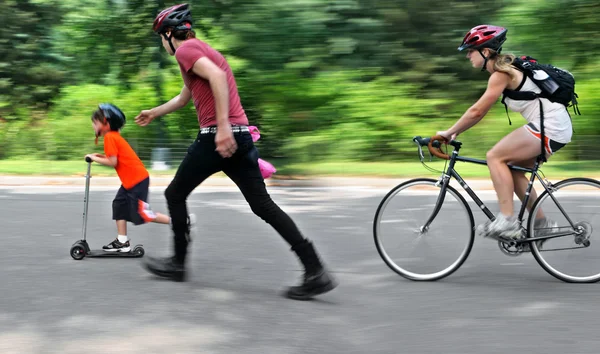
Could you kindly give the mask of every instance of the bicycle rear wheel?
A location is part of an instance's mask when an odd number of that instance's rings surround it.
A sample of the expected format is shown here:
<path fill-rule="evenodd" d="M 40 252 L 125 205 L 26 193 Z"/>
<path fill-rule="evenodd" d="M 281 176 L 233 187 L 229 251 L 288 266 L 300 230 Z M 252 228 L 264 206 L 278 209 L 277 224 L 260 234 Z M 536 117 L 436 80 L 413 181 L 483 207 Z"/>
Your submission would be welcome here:
<path fill-rule="evenodd" d="M 380 202 L 374 218 L 374 241 L 379 254 L 390 269 L 408 279 L 418 281 L 429 281 L 441 279 L 455 272 L 466 260 L 472 248 L 474 240 L 474 221 L 472 212 L 466 200 L 451 186 L 447 187 L 442 205 L 429 226 L 425 228 L 426 223 L 434 213 L 441 190 L 434 179 L 419 178 L 408 181 L 393 188 Z"/>
<path fill-rule="evenodd" d="M 532 208 L 528 222 L 528 237 L 559 236 L 545 240 L 541 247 L 538 242 L 531 242 L 530 247 L 533 255 L 542 268 L 555 277 L 563 281 L 573 283 L 588 283 L 600 281 L 600 239 L 596 240 L 595 232 L 600 229 L 600 182 L 592 179 L 582 178 L 573 178 L 558 182 L 552 186 L 551 191 L 558 202 L 558 206 L 546 190 L 538 198 Z M 552 223 L 543 229 L 535 229 L 535 216 L 540 217 L 542 212 Z"/>

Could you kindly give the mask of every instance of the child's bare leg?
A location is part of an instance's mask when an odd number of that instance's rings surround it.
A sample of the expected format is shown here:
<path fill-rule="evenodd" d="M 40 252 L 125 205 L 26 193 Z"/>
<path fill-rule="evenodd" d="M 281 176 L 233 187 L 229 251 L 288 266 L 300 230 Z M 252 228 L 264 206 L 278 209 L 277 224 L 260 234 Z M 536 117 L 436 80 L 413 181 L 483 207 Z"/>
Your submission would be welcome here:
<path fill-rule="evenodd" d="M 171 218 L 167 215 L 159 213 L 155 213 L 156 217 L 153 221 L 154 223 L 165 224 L 170 224 Z"/>
<path fill-rule="evenodd" d="M 127 235 L 127 221 L 125 220 L 118 220 L 116 221 L 118 233 L 117 240 L 122 243 L 126 243 L 129 239 Z"/>
<path fill-rule="evenodd" d="M 118 235 L 123 236 L 127 236 L 127 221 L 125 220 L 117 220 L 116 223 L 117 227 Z"/>

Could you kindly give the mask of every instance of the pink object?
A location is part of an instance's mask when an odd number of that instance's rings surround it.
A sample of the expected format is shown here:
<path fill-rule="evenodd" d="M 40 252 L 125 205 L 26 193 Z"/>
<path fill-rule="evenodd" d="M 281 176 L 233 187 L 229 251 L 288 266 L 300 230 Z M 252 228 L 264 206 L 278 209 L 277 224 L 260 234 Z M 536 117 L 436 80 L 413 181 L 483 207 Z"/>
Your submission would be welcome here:
<path fill-rule="evenodd" d="M 262 175 L 264 179 L 269 179 L 272 175 L 272 174 L 276 172 L 276 170 L 274 166 L 268 162 L 259 158 L 258 161 L 259 167 Z"/>
<path fill-rule="evenodd" d="M 256 126 L 250 126 L 248 127 L 249 129 L 254 143 L 255 142 L 260 139 L 260 132 Z"/>
<path fill-rule="evenodd" d="M 259 168 L 264 179 L 267 179 L 271 177 L 276 171 L 275 167 L 270 163 L 266 161 L 259 158 L 258 160 Z M 257 127 L 253 126 L 249 126 L 249 128 L 253 141 L 254 142 L 255 142 L 260 139 L 260 132 Z"/>

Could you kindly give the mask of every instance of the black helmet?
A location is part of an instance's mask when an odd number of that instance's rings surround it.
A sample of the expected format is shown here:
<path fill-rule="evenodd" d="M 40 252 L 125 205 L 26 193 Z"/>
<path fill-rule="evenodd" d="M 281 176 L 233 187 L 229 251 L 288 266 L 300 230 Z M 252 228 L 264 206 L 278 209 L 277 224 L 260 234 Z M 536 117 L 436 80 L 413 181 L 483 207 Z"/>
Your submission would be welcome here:
<path fill-rule="evenodd" d="M 112 104 L 108 103 L 103 103 L 98 106 L 101 111 L 108 122 L 112 131 L 117 131 L 126 124 L 126 118 L 123 112 L 119 108 Z"/>
<path fill-rule="evenodd" d="M 182 30 L 191 29 L 193 23 L 190 8 L 188 4 L 179 4 L 165 9 L 158 14 L 155 19 L 153 25 L 153 31 L 160 34 L 167 28 L 173 28 L 173 30 Z"/>

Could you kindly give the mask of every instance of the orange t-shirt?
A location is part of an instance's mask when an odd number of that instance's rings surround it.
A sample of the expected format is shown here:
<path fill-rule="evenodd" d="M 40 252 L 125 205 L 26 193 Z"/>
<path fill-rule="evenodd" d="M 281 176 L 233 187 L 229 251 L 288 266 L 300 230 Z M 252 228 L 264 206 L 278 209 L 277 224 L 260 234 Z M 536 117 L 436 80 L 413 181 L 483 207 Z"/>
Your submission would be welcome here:
<path fill-rule="evenodd" d="M 124 138 L 117 131 L 110 131 L 104 135 L 104 149 L 106 157 L 117 156 L 117 164 L 115 168 L 118 175 L 124 188 L 129 189 L 133 187 L 140 182 L 150 176 L 144 165 L 135 152 Z"/>

